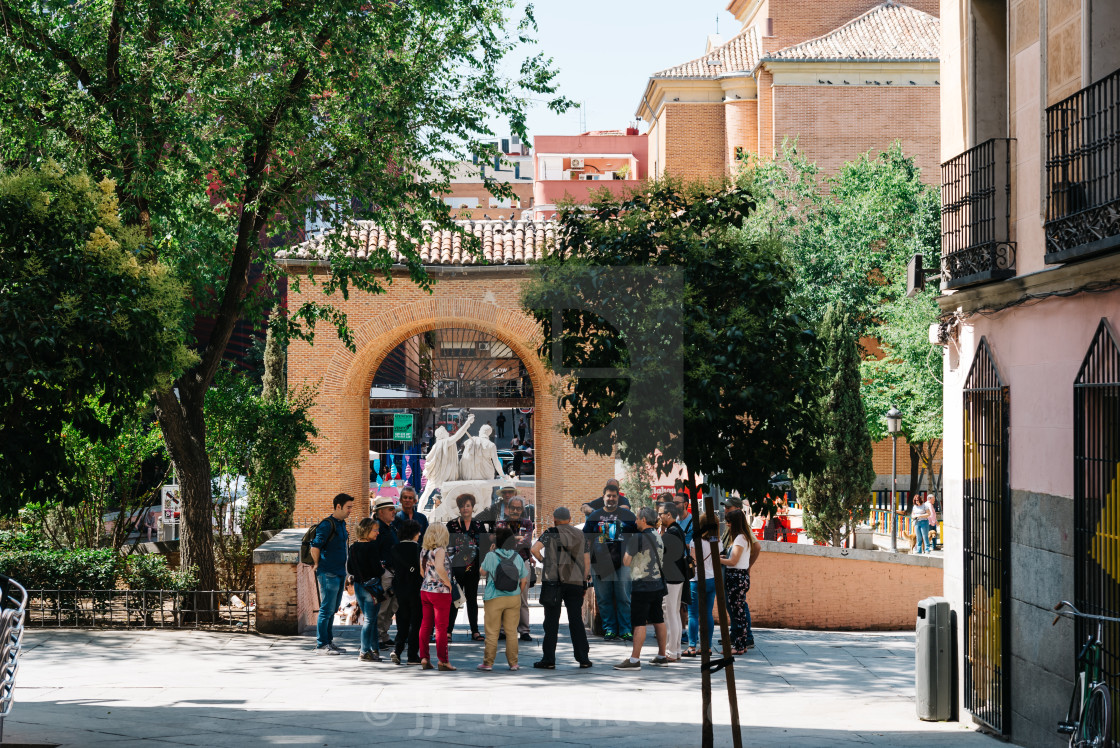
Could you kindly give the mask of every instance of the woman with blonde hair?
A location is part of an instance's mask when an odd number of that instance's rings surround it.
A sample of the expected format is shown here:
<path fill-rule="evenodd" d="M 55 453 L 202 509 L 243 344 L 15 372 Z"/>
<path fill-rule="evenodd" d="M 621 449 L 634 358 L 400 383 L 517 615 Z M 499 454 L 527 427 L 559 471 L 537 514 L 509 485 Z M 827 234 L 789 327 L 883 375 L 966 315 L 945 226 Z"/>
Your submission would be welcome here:
<path fill-rule="evenodd" d="M 450 572 L 451 560 L 447 550 L 449 535 L 446 525 L 432 524 L 424 535 L 420 555 L 422 580 L 421 593 L 422 622 L 419 637 L 419 651 L 422 668 L 426 670 L 433 669 L 430 659 L 429 639 L 434 627 L 439 671 L 453 671 L 457 669 L 449 663 L 447 626 L 452 600 Z"/>

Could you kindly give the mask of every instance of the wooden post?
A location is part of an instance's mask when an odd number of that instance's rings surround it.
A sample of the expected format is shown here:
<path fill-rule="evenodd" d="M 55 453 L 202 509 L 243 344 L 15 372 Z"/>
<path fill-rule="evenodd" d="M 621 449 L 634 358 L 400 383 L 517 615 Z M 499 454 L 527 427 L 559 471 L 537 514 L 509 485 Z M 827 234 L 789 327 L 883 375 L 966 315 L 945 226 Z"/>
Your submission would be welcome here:
<path fill-rule="evenodd" d="M 722 568 L 718 561 L 720 555 L 718 551 L 719 527 L 714 505 L 714 496 L 707 496 L 705 507 L 705 517 L 714 529 L 714 536 L 709 539 L 709 551 L 712 562 L 715 585 L 716 606 L 719 616 L 720 630 L 723 643 L 723 657 L 728 660 L 724 668 L 730 711 L 733 742 L 734 748 L 743 748 L 738 709 L 730 635 Z M 703 638 L 709 613 L 704 574 L 703 556 L 699 539 L 697 486 L 693 470 L 690 466 L 687 470 L 693 516 L 693 531 L 696 556 L 700 618 L 700 627 L 702 662 L 703 729 L 702 736 L 704 748 L 710 748 L 714 743 L 712 715 L 711 677 L 709 669 L 711 658 L 710 640 L 706 646 Z"/>

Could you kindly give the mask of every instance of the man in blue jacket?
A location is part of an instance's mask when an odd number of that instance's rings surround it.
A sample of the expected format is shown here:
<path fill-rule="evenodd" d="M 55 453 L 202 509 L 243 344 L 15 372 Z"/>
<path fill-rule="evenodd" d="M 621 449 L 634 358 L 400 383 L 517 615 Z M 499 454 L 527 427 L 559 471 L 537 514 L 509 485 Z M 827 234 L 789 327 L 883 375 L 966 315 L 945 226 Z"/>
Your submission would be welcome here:
<path fill-rule="evenodd" d="M 316 654 L 339 655 L 344 652 L 333 643 L 333 622 L 340 603 L 345 583 L 348 542 L 348 533 L 346 523 L 354 504 L 353 497 L 343 492 L 334 497 L 332 514 L 320 522 L 310 548 L 310 552 L 314 562 L 312 566 L 319 587 L 321 604 L 317 624 Z"/>

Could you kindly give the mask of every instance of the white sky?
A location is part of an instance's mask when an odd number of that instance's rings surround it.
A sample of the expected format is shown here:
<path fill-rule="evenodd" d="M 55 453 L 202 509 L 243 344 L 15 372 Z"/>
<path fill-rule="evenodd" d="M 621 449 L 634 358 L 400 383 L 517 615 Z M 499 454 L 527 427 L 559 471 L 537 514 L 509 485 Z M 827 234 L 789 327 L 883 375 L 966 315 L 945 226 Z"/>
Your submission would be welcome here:
<path fill-rule="evenodd" d="M 560 93 L 573 100 L 585 102 L 584 115 L 586 130 L 626 128 L 633 120 L 650 74 L 702 55 L 707 37 L 718 29 L 725 42 L 740 29 L 737 22 L 725 9 L 728 0 L 534 0 L 540 50 L 552 57 L 559 74 Z M 538 102 L 528 116 L 530 135 L 573 135 L 581 132 L 581 114 L 576 108 L 558 116 Z M 641 123 L 642 133 L 648 124 Z"/>

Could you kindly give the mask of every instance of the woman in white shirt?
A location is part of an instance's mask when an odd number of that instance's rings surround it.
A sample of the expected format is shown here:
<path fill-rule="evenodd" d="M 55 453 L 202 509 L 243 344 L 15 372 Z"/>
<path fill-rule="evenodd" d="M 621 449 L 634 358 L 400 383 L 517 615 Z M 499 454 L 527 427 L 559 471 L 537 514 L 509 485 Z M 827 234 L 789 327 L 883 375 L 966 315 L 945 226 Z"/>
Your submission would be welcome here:
<path fill-rule="evenodd" d="M 917 495 L 914 499 L 911 515 L 915 536 L 914 553 L 925 553 L 929 551 L 929 535 L 930 521 L 932 514 L 932 506 L 927 504 L 923 495 Z"/>
<path fill-rule="evenodd" d="M 728 558 L 721 558 L 720 562 L 725 568 L 726 574 L 725 585 L 730 621 L 732 655 L 740 655 L 755 647 L 746 595 L 750 587 L 749 569 L 758 557 L 761 546 L 750 531 L 745 515 L 742 510 L 734 509 L 727 512 L 725 518 L 727 523 L 729 536 L 732 540 Z"/>
<path fill-rule="evenodd" d="M 715 538 L 717 545 L 717 553 L 723 551 L 718 539 L 718 525 L 713 525 L 705 514 L 699 520 L 694 542 L 689 543 L 690 552 L 697 561 L 702 557 L 706 595 L 706 603 L 709 610 L 706 631 L 706 641 L 710 650 L 714 627 L 714 618 L 710 609 L 714 607 L 715 593 L 714 573 L 709 540 Z M 686 657 L 696 656 L 700 650 L 699 627 L 699 599 L 698 582 L 699 572 L 690 582 L 691 599 L 688 605 L 688 648 L 680 654 Z M 696 552 L 696 541 L 700 543 L 701 553 Z"/>

